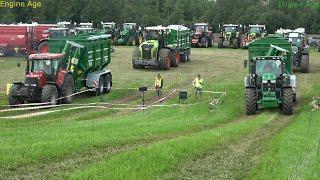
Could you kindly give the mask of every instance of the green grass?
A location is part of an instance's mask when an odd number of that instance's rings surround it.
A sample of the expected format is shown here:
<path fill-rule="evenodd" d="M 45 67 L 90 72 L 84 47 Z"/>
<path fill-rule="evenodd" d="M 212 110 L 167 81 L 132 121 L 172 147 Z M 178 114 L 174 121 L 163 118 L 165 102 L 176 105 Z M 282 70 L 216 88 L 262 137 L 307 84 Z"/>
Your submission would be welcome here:
<path fill-rule="evenodd" d="M 307 74 L 297 74 L 299 86 L 298 93 L 299 103 L 296 108 L 294 116 L 289 116 L 280 126 L 275 122 L 282 118 L 277 109 L 260 111 L 259 115 L 249 117 L 244 115 L 244 95 L 243 78 L 247 71 L 242 68 L 242 60 L 246 58 L 247 52 L 243 50 L 208 48 L 209 49 L 192 49 L 192 61 L 181 65 L 168 71 L 160 71 L 165 81 L 165 89 L 181 88 L 189 91 L 190 98 L 189 104 L 194 103 L 191 82 L 198 72 L 204 77 L 205 90 L 227 91 L 227 100 L 225 104 L 217 106 L 214 112 L 209 113 L 207 102 L 189 108 L 177 107 L 170 108 L 162 107 L 141 111 L 94 109 L 63 111 L 37 117 L 14 120 L 0 120 L 0 179 L 21 178 L 77 178 L 146 179 L 180 177 L 179 171 L 194 161 L 200 160 L 216 150 L 228 153 L 228 147 L 234 144 L 239 140 L 248 138 L 240 148 L 244 148 L 250 142 L 250 137 L 261 131 L 265 131 L 268 123 L 274 124 L 268 128 L 274 133 L 267 135 L 262 134 L 261 139 L 264 143 L 259 148 L 266 150 L 266 154 L 254 154 L 250 151 L 245 152 L 246 157 L 256 156 L 257 163 L 250 163 L 241 173 L 241 165 L 236 164 L 219 168 L 232 171 L 238 171 L 243 175 L 238 178 L 245 178 L 248 172 L 254 169 L 252 177 L 266 177 L 278 162 L 273 160 L 270 166 L 269 159 L 277 156 L 280 146 L 291 148 L 288 139 L 294 131 L 285 134 L 291 128 L 301 131 L 302 127 L 298 124 L 306 113 L 305 104 L 309 101 L 318 81 L 320 63 L 316 59 L 320 57 L 316 52 L 312 52 L 311 73 Z M 137 87 L 146 85 L 152 88 L 156 70 L 133 70 L 130 58 L 132 47 L 117 47 L 110 66 L 113 73 L 114 87 Z M 106 102 L 139 104 L 141 100 L 138 91 L 114 90 L 109 94 L 104 96 Z M 288 163 L 279 165 L 273 178 L 284 177 L 280 169 L 289 164 L 293 168 L 297 167 L 289 159 L 291 155 L 306 150 L 298 146 L 296 150 L 286 156 L 280 152 L 279 156 L 288 158 Z M 98 97 L 83 96 L 76 99 L 75 103 L 88 103 L 98 101 Z M 313 147 L 317 145 L 316 130 L 314 126 L 311 132 L 315 133 L 310 140 Z M 311 177 L 306 172 L 315 173 L 316 168 L 308 171 L 301 170 L 301 177 Z M 148 103 L 154 102 L 154 92 L 147 92 Z M 216 173 L 214 165 L 211 172 L 201 171 L 196 173 Z M 174 98 L 165 103 L 177 103 L 177 97 Z M 257 142 L 252 142 L 256 148 L 260 145 L 257 138 Z M 8 69 L 2 72 L 11 71 L 11 65 L 7 65 Z M 301 157 L 308 157 L 308 151 L 305 152 Z M 298 141 L 303 147 L 304 139 Z M 204 100 L 209 100 L 210 96 L 205 96 Z M 221 162 L 227 157 L 221 156 Z M 306 119 L 300 123 L 307 123 Z M 190 169 L 196 168 L 191 165 Z"/>

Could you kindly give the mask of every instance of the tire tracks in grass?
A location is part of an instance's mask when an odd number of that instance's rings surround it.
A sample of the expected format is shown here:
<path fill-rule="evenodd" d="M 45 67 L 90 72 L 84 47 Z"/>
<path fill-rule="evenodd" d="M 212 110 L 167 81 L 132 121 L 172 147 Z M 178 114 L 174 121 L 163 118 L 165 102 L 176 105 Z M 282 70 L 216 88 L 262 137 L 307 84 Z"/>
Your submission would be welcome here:
<path fill-rule="evenodd" d="M 293 122 L 293 116 L 288 116 L 278 115 L 265 125 L 265 126 L 246 135 L 234 141 L 227 141 L 213 149 L 209 152 L 192 161 L 187 162 L 180 166 L 176 169 L 164 175 L 165 179 L 243 179 L 247 177 L 254 166 L 258 164 L 260 155 L 265 152 L 265 147 L 269 139 L 277 133 Z"/>
<path fill-rule="evenodd" d="M 29 179 L 41 179 L 51 177 L 56 177 L 63 178 L 67 177 L 70 173 L 80 167 L 84 166 L 88 166 L 102 159 L 104 159 L 123 152 L 133 151 L 139 148 L 147 147 L 157 143 L 170 140 L 192 135 L 203 131 L 214 130 L 219 129 L 240 123 L 244 121 L 251 119 L 255 117 L 241 116 L 243 117 L 232 120 L 227 120 L 219 124 L 211 125 L 202 125 L 202 127 L 197 127 L 186 130 L 185 131 L 162 135 L 157 137 L 146 138 L 142 140 L 135 142 L 129 142 L 133 144 L 127 144 L 123 143 L 116 146 L 101 148 L 94 148 L 91 150 L 84 152 L 85 153 L 73 154 L 66 158 L 52 162 L 41 163 L 32 165 L 22 165 L 18 167 L 4 170 L 0 174 L 0 178 L 5 177 L 11 179 L 19 179 L 24 178 Z"/>

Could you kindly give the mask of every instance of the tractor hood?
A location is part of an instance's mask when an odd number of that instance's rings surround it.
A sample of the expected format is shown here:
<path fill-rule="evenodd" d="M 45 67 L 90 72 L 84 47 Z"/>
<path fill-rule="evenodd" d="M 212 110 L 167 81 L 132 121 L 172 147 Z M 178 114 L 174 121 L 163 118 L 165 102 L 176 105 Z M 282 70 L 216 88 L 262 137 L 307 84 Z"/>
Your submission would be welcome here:
<path fill-rule="evenodd" d="M 271 83 L 275 83 L 277 76 L 275 74 L 271 73 L 263 73 L 262 77 L 262 81 L 263 83 L 267 83 L 269 80 Z"/>
<path fill-rule="evenodd" d="M 159 46 L 159 42 L 156 40 L 149 40 L 147 41 L 146 41 L 142 43 L 141 43 L 139 47 L 142 59 L 148 60 L 155 59 L 157 56 L 157 51 Z"/>

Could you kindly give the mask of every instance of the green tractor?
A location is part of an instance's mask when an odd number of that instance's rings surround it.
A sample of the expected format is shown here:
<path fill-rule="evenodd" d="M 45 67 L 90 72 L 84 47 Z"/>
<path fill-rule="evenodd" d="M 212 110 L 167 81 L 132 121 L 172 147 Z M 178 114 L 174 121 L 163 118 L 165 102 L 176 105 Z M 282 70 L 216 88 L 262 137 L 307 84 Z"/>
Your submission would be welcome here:
<path fill-rule="evenodd" d="M 221 32 L 220 35 L 218 42 L 218 48 L 229 47 L 231 46 L 236 49 L 240 47 L 241 40 L 242 34 L 242 27 L 241 25 L 229 24 L 224 24 L 220 29 Z"/>
<path fill-rule="evenodd" d="M 141 44 L 143 41 L 143 34 L 140 27 L 135 23 L 124 23 L 120 32 L 115 36 L 115 40 L 114 41 L 115 45 L 124 45 L 135 46 Z"/>
<path fill-rule="evenodd" d="M 132 58 L 133 68 L 138 69 L 144 68 L 148 66 L 156 67 L 157 69 L 166 70 L 170 69 L 170 67 L 177 67 L 180 61 L 185 62 L 190 60 L 190 49 L 189 45 L 190 31 L 189 29 L 183 26 L 179 25 L 172 25 L 167 27 L 158 26 L 146 28 L 146 36 L 147 40 L 142 43 L 134 49 Z"/>
<path fill-rule="evenodd" d="M 112 41 L 114 44 L 114 40 L 116 33 L 117 35 L 116 23 L 112 22 L 101 22 L 102 30 L 100 31 L 104 34 L 110 34 L 111 36 Z"/>
<path fill-rule="evenodd" d="M 292 72 L 292 66 L 291 45 L 285 38 L 281 38 L 277 36 L 270 36 L 258 39 L 249 45 L 249 60 L 245 60 L 245 64 L 248 68 L 248 75 L 244 78 L 244 82 L 246 91 L 245 95 L 246 99 L 246 111 L 248 115 L 254 115 L 260 107 L 269 108 L 281 108 L 284 115 L 291 115 L 293 112 L 293 108 L 296 97 L 296 76 Z"/>
<path fill-rule="evenodd" d="M 249 25 L 248 28 L 244 28 L 246 29 L 244 34 L 241 39 L 241 48 L 248 48 L 249 44 L 256 39 L 263 37 L 265 37 L 267 33 L 265 25 L 261 25 L 255 24 L 257 25 Z"/>

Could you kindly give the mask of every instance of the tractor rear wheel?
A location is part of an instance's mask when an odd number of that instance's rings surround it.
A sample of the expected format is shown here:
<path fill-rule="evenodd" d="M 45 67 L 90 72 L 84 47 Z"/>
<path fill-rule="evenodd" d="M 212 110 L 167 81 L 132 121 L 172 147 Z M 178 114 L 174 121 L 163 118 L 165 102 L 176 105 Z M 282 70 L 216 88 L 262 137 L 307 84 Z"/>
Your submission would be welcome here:
<path fill-rule="evenodd" d="M 65 77 L 64 82 L 61 87 L 61 97 L 65 97 L 62 99 L 62 103 L 67 104 L 68 104 L 72 103 L 73 99 L 72 93 L 73 94 L 74 92 L 74 81 L 72 76 L 70 75 L 72 74 L 67 74 Z"/>
<path fill-rule="evenodd" d="M 111 74 L 106 74 L 104 78 L 105 78 L 104 81 L 104 93 L 109 93 L 111 91 L 112 83 L 112 78 Z"/>
<path fill-rule="evenodd" d="M 236 49 L 238 48 L 238 39 L 233 39 L 233 48 Z"/>
<path fill-rule="evenodd" d="M 58 91 L 55 85 L 52 84 L 48 84 L 44 86 L 42 90 L 41 98 L 41 102 L 44 103 L 49 103 L 49 104 L 53 105 L 57 104 L 58 98 Z"/>
<path fill-rule="evenodd" d="M 20 87 L 18 86 L 20 85 L 14 85 L 10 88 L 9 92 L 8 101 L 9 101 L 9 105 L 16 105 L 25 103 L 23 101 L 23 100 L 16 96 L 14 96 L 14 92 L 17 92 Z"/>
<path fill-rule="evenodd" d="M 209 47 L 213 47 L 214 43 L 214 39 L 213 36 L 209 38 Z"/>
<path fill-rule="evenodd" d="M 218 48 L 223 48 L 223 38 L 221 36 L 218 41 Z"/>
<path fill-rule="evenodd" d="M 135 69 L 139 69 L 143 68 L 143 66 L 139 64 L 135 64 L 134 59 L 140 59 L 141 57 L 141 55 L 139 47 L 136 47 L 133 51 L 132 58 L 133 68 Z"/>
<path fill-rule="evenodd" d="M 257 109 L 257 101 L 256 90 L 252 88 L 247 88 L 246 91 L 246 111 L 248 115 L 254 115 L 256 113 Z"/>
<path fill-rule="evenodd" d="M 180 53 L 178 49 L 174 49 L 172 50 L 171 51 L 171 67 L 178 67 L 180 60 Z"/>
<path fill-rule="evenodd" d="M 284 115 L 292 115 L 293 113 L 294 96 L 294 94 L 292 88 L 287 88 L 283 89 L 283 96 L 282 111 Z"/>
<path fill-rule="evenodd" d="M 162 48 L 164 49 L 160 49 L 159 52 L 159 62 L 158 67 L 159 69 L 168 70 L 170 69 L 171 63 L 170 50 L 166 49 Z"/>
<path fill-rule="evenodd" d="M 189 48 L 187 51 L 186 58 L 187 56 L 186 60 L 189 61 L 191 60 L 191 52 Z"/>
<path fill-rule="evenodd" d="M 48 53 L 49 51 L 49 45 L 47 41 L 44 41 L 39 44 L 37 52 L 40 53 Z"/>
<path fill-rule="evenodd" d="M 308 73 L 309 71 L 309 55 L 301 55 L 301 72 L 304 73 Z"/>

